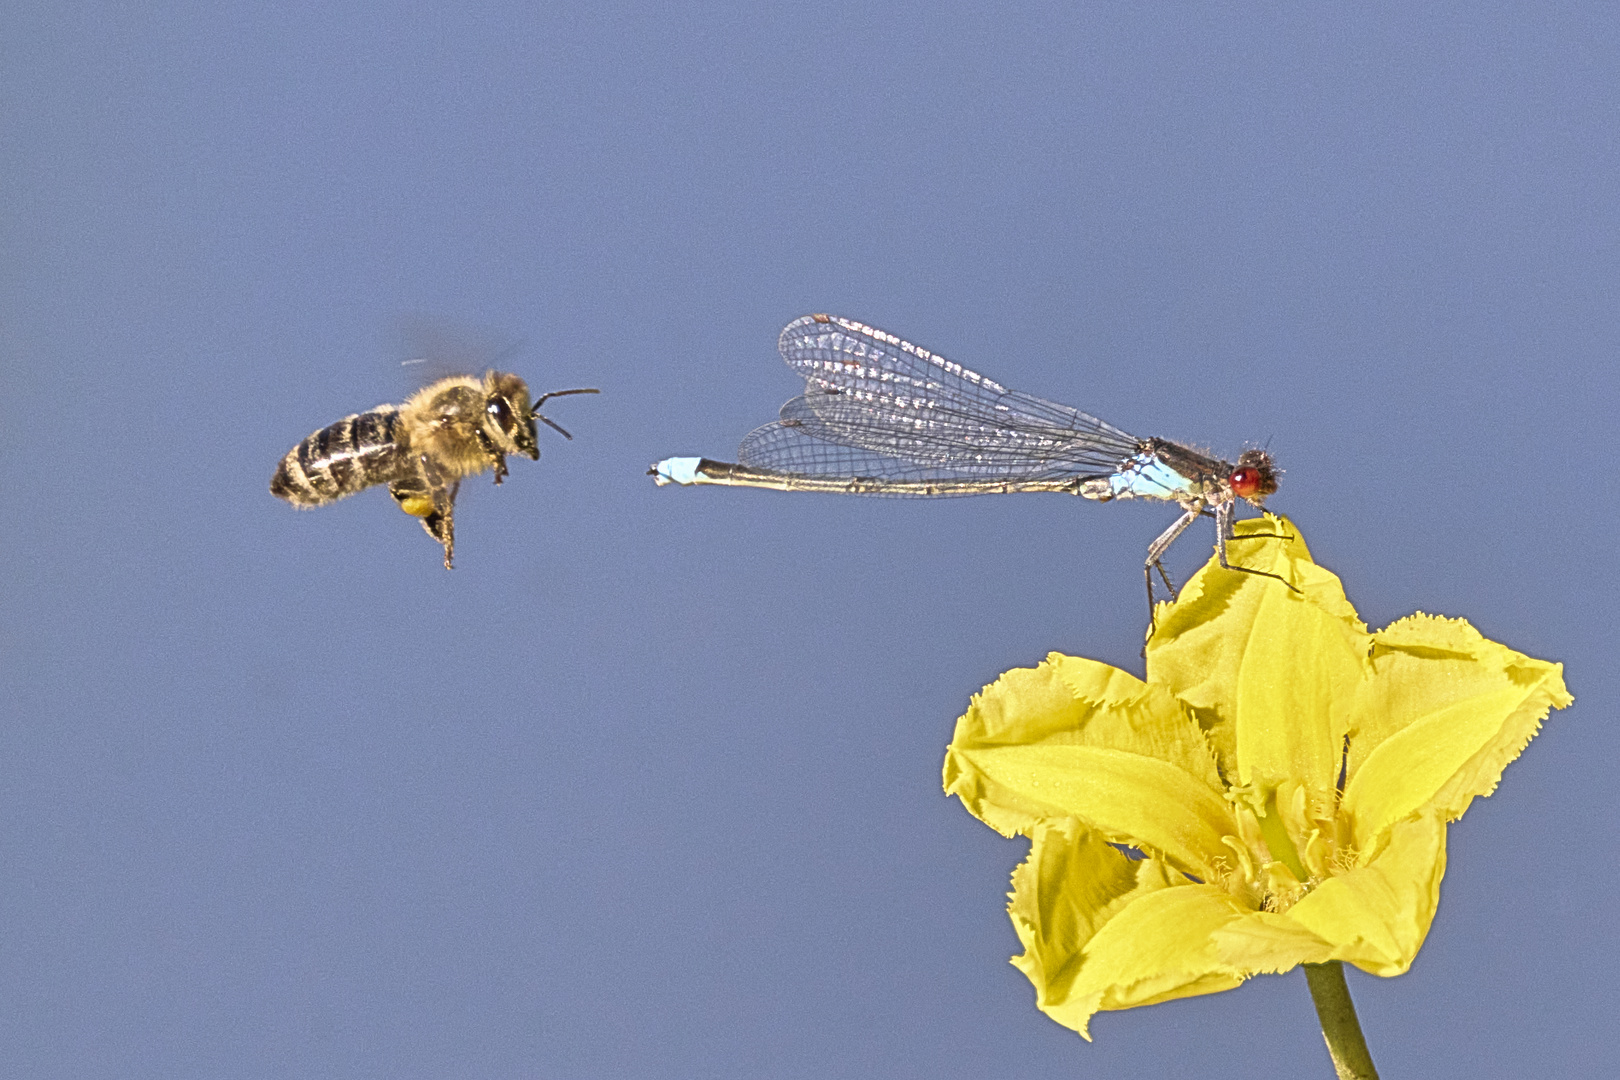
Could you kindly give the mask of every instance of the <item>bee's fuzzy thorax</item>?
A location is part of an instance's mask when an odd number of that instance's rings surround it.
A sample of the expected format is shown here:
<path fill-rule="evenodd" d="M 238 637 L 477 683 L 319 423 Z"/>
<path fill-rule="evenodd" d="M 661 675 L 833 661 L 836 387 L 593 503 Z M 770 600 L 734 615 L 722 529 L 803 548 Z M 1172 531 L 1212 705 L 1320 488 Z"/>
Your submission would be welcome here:
<path fill-rule="evenodd" d="M 406 421 L 408 445 L 413 453 L 427 453 L 444 470 L 458 479 L 490 470 L 495 464 L 473 434 L 479 431 L 502 451 L 512 452 L 511 440 L 498 426 L 489 422 L 486 412 L 486 402 L 500 380 L 515 380 L 526 403 L 527 389 L 520 377 L 491 372 L 480 378 L 470 375 L 449 376 L 421 389 L 407 401 L 401 412 Z"/>

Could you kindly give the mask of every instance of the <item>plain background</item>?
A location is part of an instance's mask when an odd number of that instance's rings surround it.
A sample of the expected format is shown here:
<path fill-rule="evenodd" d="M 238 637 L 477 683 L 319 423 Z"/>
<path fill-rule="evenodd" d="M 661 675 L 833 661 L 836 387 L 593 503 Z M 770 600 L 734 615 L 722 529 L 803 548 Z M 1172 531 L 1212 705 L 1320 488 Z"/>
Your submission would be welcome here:
<path fill-rule="evenodd" d="M 1374 627 L 1416 610 L 1466 616 L 1489 637 L 1565 665 L 1577 698 L 1452 832 L 1440 917 L 1409 975 L 1351 982 L 1376 1059 L 1388 1076 L 1605 1075 L 1612 1069 L 1616 988 L 1615 359 L 1620 352 L 1620 17 L 1611 3 L 1253 4 L 179 4 L 13 4 L 0 50 L 0 555 L 0 1070 L 27 1077 L 985 1077 L 1330 1075 L 1301 974 L 1259 979 L 1234 992 L 1099 1017 L 1090 1045 L 1036 1012 L 1002 903 L 1021 852 L 940 794 L 939 766 L 954 720 L 981 685 L 1056 648 L 1140 670 L 1142 550 L 1174 511 L 1043 496 L 905 502 L 652 486 L 647 463 L 678 453 L 722 457 L 801 386 L 774 356 L 779 327 L 811 310 L 861 317 L 1025 390 L 1228 455 L 1266 441 L 1287 473 L 1276 499 Z M 280 455 L 316 427 L 405 393 L 398 328 L 416 318 L 523 342 L 505 362 L 540 390 L 600 386 L 549 411 L 577 436 L 463 491 L 457 571 L 380 490 L 300 514 L 265 490 Z M 1182 577 L 1209 553 L 1201 526 L 1174 553 Z"/>

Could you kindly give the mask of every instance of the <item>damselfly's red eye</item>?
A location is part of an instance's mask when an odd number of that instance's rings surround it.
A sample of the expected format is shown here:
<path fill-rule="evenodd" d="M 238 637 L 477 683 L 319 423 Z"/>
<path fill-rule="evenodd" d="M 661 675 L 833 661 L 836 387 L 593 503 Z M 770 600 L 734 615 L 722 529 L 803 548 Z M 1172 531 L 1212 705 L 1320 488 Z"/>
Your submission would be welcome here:
<path fill-rule="evenodd" d="M 1259 471 L 1255 468 L 1246 466 L 1235 470 L 1229 478 L 1229 485 L 1234 494 L 1243 498 L 1251 497 L 1257 493 L 1261 485 L 1261 477 Z"/>

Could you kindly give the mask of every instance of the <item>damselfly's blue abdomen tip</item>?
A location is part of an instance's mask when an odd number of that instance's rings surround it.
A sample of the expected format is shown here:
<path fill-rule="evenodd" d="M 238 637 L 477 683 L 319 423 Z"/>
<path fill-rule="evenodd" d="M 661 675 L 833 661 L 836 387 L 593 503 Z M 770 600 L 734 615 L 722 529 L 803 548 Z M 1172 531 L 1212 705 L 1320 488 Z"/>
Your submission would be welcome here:
<path fill-rule="evenodd" d="M 659 486 L 671 484 L 689 485 L 696 482 L 698 468 L 702 459 L 698 457 L 681 457 L 662 460 L 652 465 L 649 471 Z"/>

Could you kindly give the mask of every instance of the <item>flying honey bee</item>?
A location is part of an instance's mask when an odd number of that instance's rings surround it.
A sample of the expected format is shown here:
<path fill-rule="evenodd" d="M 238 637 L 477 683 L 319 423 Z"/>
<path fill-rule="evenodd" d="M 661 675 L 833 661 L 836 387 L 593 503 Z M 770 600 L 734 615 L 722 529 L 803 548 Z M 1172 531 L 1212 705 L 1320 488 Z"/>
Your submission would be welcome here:
<path fill-rule="evenodd" d="M 544 423 L 571 440 L 569 432 L 537 411 L 551 397 L 600 392 L 594 388 L 548 392 L 531 404 L 529 388 L 519 375 L 489 370 L 481 379 L 470 375 L 447 376 L 418 391 L 401 406 L 382 405 L 363 413 L 353 414 L 307 437 L 283 458 L 270 482 L 270 493 L 303 509 L 321 506 L 385 482 L 402 511 L 420 519 L 424 530 L 444 547 L 444 567 L 453 568 L 454 506 L 461 479 L 493 468 L 497 486 L 508 473 L 505 456 L 515 453 L 539 460 L 536 420 Z"/>

